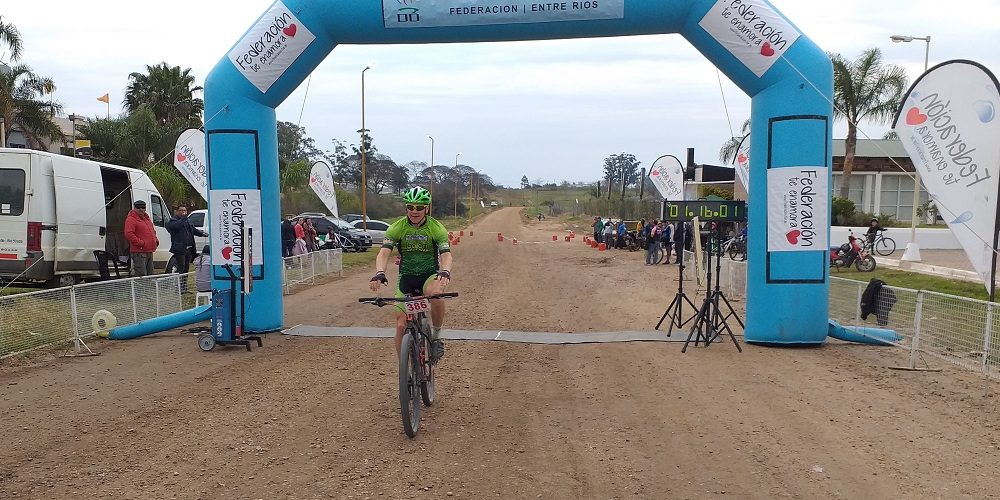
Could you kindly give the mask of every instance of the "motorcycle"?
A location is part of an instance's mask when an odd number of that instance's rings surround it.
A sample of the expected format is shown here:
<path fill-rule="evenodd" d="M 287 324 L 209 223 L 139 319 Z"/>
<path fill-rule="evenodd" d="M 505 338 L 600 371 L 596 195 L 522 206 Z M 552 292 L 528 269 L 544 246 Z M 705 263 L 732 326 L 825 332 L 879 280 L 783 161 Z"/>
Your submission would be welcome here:
<path fill-rule="evenodd" d="M 858 271 L 865 272 L 871 272 L 875 270 L 876 264 L 875 260 L 868 249 L 861 244 L 859 239 L 853 235 L 853 231 L 849 231 L 848 242 L 838 247 L 831 247 L 830 252 L 830 266 L 835 268 L 855 266 Z"/>

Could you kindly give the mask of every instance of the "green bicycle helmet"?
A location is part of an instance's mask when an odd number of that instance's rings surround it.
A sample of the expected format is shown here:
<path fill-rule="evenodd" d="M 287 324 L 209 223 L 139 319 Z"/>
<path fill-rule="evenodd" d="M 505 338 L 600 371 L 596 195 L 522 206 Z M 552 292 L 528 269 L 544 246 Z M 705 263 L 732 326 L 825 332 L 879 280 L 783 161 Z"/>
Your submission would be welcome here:
<path fill-rule="evenodd" d="M 407 203 L 427 205 L 431 203 L 431 196 L 428 190 L 419 186 L 418 186 L 407 189 L 403 194 L 403 201 Z"/>

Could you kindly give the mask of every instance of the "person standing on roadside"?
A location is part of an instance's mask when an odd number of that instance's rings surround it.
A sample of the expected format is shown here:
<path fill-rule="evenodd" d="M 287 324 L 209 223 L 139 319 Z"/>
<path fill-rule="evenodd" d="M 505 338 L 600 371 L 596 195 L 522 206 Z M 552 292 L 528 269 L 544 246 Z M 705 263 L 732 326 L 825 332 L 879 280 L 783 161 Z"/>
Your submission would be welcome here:
<path fill-rule="evenodd" d="M 174 272 L 183 274 L 188 272 L 189 266 L 197 254 L 194 236 L 208 237 L 208 234 L 192 226 L 188 217 L 188 206 L 180 205 L 175 210 L 174 216 L 165 224 L 171 238 L 171 244 L 170 251 L 174 258 Z"/>
<path fill-rule="evenodd" d="M 662 227 L 659 240 L 663 247 L 664 260 L 663 264 L 666 265 L 670 263 L 670 257 L 673 245 L 673 238 L 674 224 L 672 223 L 661 222 L 660 224 Z"/>
<path fill-rule="evenodd" d="M 282 221 L 280 230 L 282 246 L 282 257 L 291 257 L 296 238 L 294 226 L 290 217 L 287 217 Z"/>
<path fill-rule="evenodd" d="M 604 225 L 603 221 L 599 215 L 597 218 L 596 216 L 592 225 L 593 229 L 594 239 L 599 245 L 603 240 L 603 233 Z"/>
<path fill-rule="evenodd" d="M 125 236 L 130 245 L 129 249 L 133 271 L 133 276 L 147 276 L 153 274 L 153 253 L 157 248 L 159 244 L 152 222 L 146 211 L 146 201 L 137 199 L 133 204 L 133 208 L 126 217 L 125 226 Z"/>

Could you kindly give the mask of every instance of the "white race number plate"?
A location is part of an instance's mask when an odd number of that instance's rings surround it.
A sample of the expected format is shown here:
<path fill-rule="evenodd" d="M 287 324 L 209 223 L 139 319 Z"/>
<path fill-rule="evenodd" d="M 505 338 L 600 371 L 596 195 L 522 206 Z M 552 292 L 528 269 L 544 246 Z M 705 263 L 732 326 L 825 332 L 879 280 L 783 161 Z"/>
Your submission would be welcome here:
<path fill-rule="evenodd" d="M 430 305 L 428 300 L 423 298 L 417 300 L 409 301 L 405 302 L 405 309 L 406 313 L 411 314 L 415 314 L 423 312 L 430 312 Z"/>

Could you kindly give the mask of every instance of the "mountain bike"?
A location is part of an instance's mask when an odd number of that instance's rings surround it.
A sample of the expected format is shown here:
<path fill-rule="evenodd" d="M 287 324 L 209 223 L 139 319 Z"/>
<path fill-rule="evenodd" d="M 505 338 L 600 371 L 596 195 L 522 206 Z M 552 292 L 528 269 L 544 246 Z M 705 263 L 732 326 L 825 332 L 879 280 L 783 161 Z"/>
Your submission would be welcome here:
<path fill-rule="evenodd" d="M 408 296 L 400 298 L 390 297 L 378 297 L 358 298 L 359 302 L 372 304 L 379 307 L 397 303 L 402 303 L 406 316 L 406 324 L 399 351 L 399 398 L 404 432 L 411 438 L 415 437 L 419 428 L 421 407 L 420 402 L 429 407 L 433 404 L 436 395 L 434 379 L 434 366 L 430 360 L 431 325 L 429 316 L 430 312 L 429 300 L 458 297 L 458 293 L 442 293 L 425 296 Z"/>
<path fill-rule="evenodd" d="M 896 249 L 896 243 L 892 238 L 884 236 L 885 227 L 878 230 L 873 242 L 866 236 L 864 239 L 864 245 L 866 249 L 882 256 L 890 256 Z"/>
<path fill-rule="evenodd" d="M 735 260 L 746 261 L 747 259 L 746 237 L 742 235 L 735 235 L 723 244 L 723 252 L 729 255 L 730 259 Z"/>

